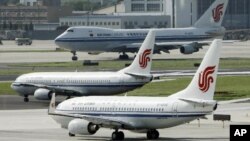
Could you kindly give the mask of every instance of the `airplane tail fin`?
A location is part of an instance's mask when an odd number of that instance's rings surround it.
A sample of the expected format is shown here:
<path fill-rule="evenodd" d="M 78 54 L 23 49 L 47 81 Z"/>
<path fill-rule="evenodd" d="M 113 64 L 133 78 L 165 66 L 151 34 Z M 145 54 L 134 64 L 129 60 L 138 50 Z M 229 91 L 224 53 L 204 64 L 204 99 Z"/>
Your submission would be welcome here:
<path fill-rule="evenodd" d="M 228 4 L 228 0 L 215 0 L 215 1 L 208 9 L 200 18 L 194 25 L 196 27 L 220 27 L 222 23 L 226 10 Z"/>
<path fill-rule="evenodd" d="M 143 76 L 149 76 L 150 74 L 152 62 L 153 53 L 154 49 L 155 39 L 155 32 L 154 30 L 150 30 L 147 35 L 138 52 L 134 60 L 130 66 L 119 71 L 119 72 L 123 72 L 127 74 Z"/>
<path fill-rule="evenodd" d="M 213 100 L 215 90 L 217 75 L 218 70 L 220 53 L 222 41 L 219 39 L 215 39 L 212 43 L 203 60 L 200 65 L 191 82 L 188 86 L 188 87 L 178 94 L 176 95 L 180 98 L 186 98 L 208 100 Z"/>

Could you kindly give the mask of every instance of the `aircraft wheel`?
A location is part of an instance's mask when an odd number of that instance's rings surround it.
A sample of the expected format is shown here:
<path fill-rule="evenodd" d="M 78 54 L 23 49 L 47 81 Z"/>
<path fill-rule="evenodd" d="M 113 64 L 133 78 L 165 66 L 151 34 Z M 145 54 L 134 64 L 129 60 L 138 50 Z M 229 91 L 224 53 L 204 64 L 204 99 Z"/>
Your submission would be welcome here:
<path fill-rule="evenodd" d="M 118 132 L 119 140 L 124 140 L 124 133 L 121 131 Z"/>
<path fill-rule="evenodd" d="M 118 132 L 116 131 L 112 133 L 112 140 L 124 140 L 124 133 L 120 131 Z"/>
<path fill-rule="evenodd" d="M 155 130 L 149 130 L 147 133 L 147 139 L 151 139 L 149 140 L 154 139 L 158 139 L 159 137 L 159 132 L 158 131 L 154 129 Z"/>
<path fill-rule="evenodd" d="M 28 95 L 25 95 L 24 98 L 24 102 L 29 102 L 29 100 Z"/>
<path fill-rule="evenodd" d="M 25 96 L 24 101 L 25 102 L 29 102 L 29 98 L 26 98 Z"/>
<path fill-rule="evenodd" d="M 129 58 L 130 57 L 126 54 L 123 54 L 119 56 L 119 59 L 122 60 L 128 60 Z"/>
<path fill-rule="evenodd" d="M 69 136 L 72 137 L 76 136 L 75 135 L 75 134 L 69 132 Z"/>
<path fill-rule="evenodd" d="M 78 57 L 77 56 L 73 56 L 72 59 L 73 61 L 77 61 L 78 59 Z"/>

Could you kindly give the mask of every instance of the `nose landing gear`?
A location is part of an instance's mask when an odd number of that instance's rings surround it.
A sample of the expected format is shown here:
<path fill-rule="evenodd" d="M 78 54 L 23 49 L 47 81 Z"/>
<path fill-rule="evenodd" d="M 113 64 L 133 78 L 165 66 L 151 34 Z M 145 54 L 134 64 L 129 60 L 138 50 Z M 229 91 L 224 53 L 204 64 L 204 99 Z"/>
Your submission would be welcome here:
<path fill-rule="evenodd" d="M 29 102 L 29 100 L 28 95 L 24 95 L 24 102 Z"/>
<path fill-rule="evenodd" d="M 77 61 L 78 59 L 78 57 L 76 55 L 76 51 L 71 51 L 72 55 L 73 53 L 72 59 L 73 61 Z"/>

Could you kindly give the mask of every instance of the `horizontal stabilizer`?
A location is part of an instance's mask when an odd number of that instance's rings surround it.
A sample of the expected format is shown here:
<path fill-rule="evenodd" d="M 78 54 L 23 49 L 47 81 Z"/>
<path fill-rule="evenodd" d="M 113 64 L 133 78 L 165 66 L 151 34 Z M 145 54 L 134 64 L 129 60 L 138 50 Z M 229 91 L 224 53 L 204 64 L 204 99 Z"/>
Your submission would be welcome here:
<path fill-rule="evenodd" d="M 131 73 L 125 72 L 125 74 L 131 75 L 137 77 L 142 77 L 149 78 L 154 77 L 150 74 L 143 74 L 135 73 Z"/>
<path fill-rule="evenodd" d="M 203 106 L 214 106 L 217 102 L 213 100 L 206 100 L 191 98 L 178 98 L 181 100 L 186 102 L 191 103 L 197 104 Z"/>

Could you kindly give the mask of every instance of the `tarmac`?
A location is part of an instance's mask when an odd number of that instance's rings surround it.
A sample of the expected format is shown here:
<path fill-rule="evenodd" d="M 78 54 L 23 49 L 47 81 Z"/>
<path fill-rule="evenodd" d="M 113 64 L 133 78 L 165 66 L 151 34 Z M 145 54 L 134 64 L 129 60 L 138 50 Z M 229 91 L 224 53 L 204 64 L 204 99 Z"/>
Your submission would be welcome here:
<path fill-rule="evenodd" d="M 114 130 L 102 128 L 94 135 L 85 135 L 87 136 L 78 135 L 75 137 L 69 137 L 67 129 L 62 129 L 47 113 L 48 101 L 34 101 L 30 103 L 21 103 L 23 98 L 16 96 L 0 96 L 1 103 L 5 102 L 5 108 L 1 108 L 0 113 L 0 140 L 3 141 L 71 141 L 75 141 L 79 140 L 84 141 L 97 141 L 110 140 L 111 135 Z M 213 113 L 220 114 L 231 114 L 231 121 L 224 121 L 224 128 L 222 121 L 214 121 L 212 115 L 207 116 L 207 119 L 202 119 L 198 120 L 175 127 L 164 129 L 159 129 L 160 135 L 160 140 L 167 141 L 165 140 L 172 141 L 229 141 L 229 124 L 250 124 L 250 100 L 248 99 L 246 100 L 237 101 L 229 102 L 221 102 L 218 107 L 218 109 Z M 141 134 L 135 133 L 128 131 L 124 131 L 125 135 L 125 140 L 129 141 L 133 140 L 138 141 L 146 140 L 146 134 Z M 20 110 L 21 109 L 20 105 L 26 105 L 27 110 Z M 17 110 L 9 110 L 11 109 L 15 109 L 15 106 Z M 17 102 L 18 104 L 13 104 Z"/>
<path fill-rule="evenodd" d="M 72 54 L 67 51 L 55 51 L 58 47 L 55 45 L 53 40 L 35 40 L 31 46 L 17 46 L 14 41 L 3 41 L 3 45 L 0 45 L 0 63 L 14 63 L 45 62 L 66 62 L 71 61 Z M 240 41 L 231 42 L 223 43 L 222 58 L 250 58 L 250 41 L 246 41 L 242 42 Z M 176 59 L 199 58 L 203 58 L 209 46 L 204 46 L 200 51 L 192 54 L 186 55 L 181 54 L 179 50 L 171 50 L 170 53 L 155 54 L 153 57 L 155 59 Z M 118 58 L 119 54 L 117 53 L 102 53 L 98 55 L 90 55 L 85 52 L 77 52 L 77 57 L 78 55 L 79 60 L 113 60 Z M 128 53 L 131 58 L 134 57 L 134 54 Z"/>

